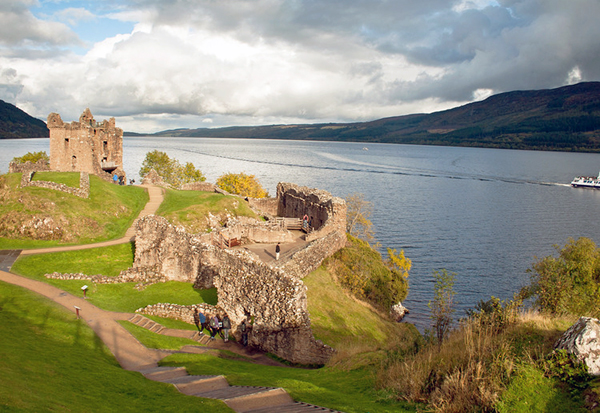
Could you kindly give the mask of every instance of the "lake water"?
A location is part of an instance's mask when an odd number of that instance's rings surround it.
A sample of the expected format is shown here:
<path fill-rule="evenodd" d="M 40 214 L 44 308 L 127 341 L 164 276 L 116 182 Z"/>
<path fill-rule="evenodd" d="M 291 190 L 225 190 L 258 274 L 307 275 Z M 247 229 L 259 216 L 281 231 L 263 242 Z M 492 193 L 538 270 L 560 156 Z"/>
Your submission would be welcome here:
<path fill-rule="evenodd" d="M 403 249 L 414 265 L 410 273 L 410 293 L 404 304 L 412 311 L 406 321 L 416 324 L 421 330 L 429 326 L 427 302 L 433 297 L 433 271 L 444 268 L 456 274 L 455 295 L 459 302 L 457 316 L 493 295 L 502 299 L 511 298 L 529 279 L 527 272 L 535 258 L 554 254 L 553 244 L 564 245 L 569 238 L 588 237 L 600 243 L 600 191 L 571 188 L 568 184 L 575 175 L 596 175 L 600 169 L 600 154 L 523 151 L 489 149 L 406 145 L 202 138 L 171 138 L 125 137 L 124 142 L 124 159 L 127 176 L 139 182 L 138 172 L 147 151 L 158 149 L 183 163 L 190 161 L 212 182 L 225 172 L 243 172 L 255 175 L 270 193 L 275 194 L 276 183 L 283 181 L 324 189 L 341 198 L 358 191 L 374 204 L 372 221 L 383 252 L 386 247 Z M 10 159 L 30 151 L 50 150 L 48 139 L 0 140 L 0 172 L 6 173 Z"/>

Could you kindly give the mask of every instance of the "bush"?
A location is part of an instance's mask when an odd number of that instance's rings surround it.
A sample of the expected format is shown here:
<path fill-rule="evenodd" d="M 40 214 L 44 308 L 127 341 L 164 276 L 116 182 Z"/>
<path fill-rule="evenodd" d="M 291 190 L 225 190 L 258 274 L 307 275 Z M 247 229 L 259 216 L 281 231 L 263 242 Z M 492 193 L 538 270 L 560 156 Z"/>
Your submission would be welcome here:
<path fill-rule="evenodd" d="M 535 304 L 540 310 L 554 314 L 564 313 L 579 316 L 585 315 L 595 317 L 600 311 L 600 251 L 594 242 L 588 238 L 582 237 L 576 241 L 570 239 L 564 248 L 555 247 L 559 253 L 558 257 L 548 256 L 536 262 L 529 271 L 531 275 L 531 284 L 521 290 L 521 297 L 526 298 L 535 298 Z"/>
<path fill-rule="evenodd" d="M 359 298 L 365 299 L 379 308 L 389 311 L 392 306 L 405 299 L 408 293 L 408 271 L 410 267 L 410 261 L 404 257 L 403 251 L 396 254 L 396 250 L 388 249 L 388 260 L 384 261 L 379 253 L 370 246 L 368 242 L 347 234 L 349 243 L 346 247 L 339 251 L 327 261 L 327 266 L 336 277 L 342 286 L 348 289 Z"/>
<path fill-rule="evenodd" d="M 549 354 L 545 361 L 545 365 L 547 376 L 557 378 L 568 385 L 574 392 L 585 390 L 590 384 L 591 377 L 588 372 L 587 365 L 583 362 L 577 359 L 577 357 L 563 349 L 558 349 Z"/>
<path fill-rule="evenodd" d="M 201 171 L 195 168 L 193 164 L 189 162 L 183 167 L 178 160 L 172 159 L 164 152 L 155 150 L 147 153 L 139 173 L 142 177 L 154 169 L 165 182 L 174 187 L 179 187 L 183 184 L 195 182 L 202 182 L 206 180 Z"/>
<path fill-rule="evenodd" d="M 14 157 L 12 161 L 12 162 L 19 163 L 24 163 L 28 162 L 35 163 L 41 159 L 47 161 L 45 162 L 49 162 L 49 157 L 45 151 L 42 151 L 38 152 L 29 152 L 21 157 Z"/>
<path fill-rule="evenodd" d="M 227 173 L 217 179 L 216 184 L 218 187 L 232 194 L 236 194 L 247 197 L 256 198 L 264 198 L 269 196 L 266 190 L 263 188 L 254 175 L 248 175 L 244 173 L 234 174 L 236 173 Z"/>

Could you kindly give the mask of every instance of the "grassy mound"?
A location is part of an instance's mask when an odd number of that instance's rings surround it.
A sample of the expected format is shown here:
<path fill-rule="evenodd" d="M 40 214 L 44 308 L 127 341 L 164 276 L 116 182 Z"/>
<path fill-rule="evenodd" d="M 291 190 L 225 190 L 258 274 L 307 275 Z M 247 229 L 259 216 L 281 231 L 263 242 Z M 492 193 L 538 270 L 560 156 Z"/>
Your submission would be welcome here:
<path fill-rule="evenodd" d="M 122 237 L 149 199 L 147 193 L 143 188 L 132 186 L 119 186 L 106 182 L 95 176 L 90 175 L 90 199 L 84 199 L 60 191 L 36 187 L 20 188 L 21 174 L 6 174 L 0 176 L 0 197 L 4 200 L 0 205 L 0 249 L 23 248 L 36 248 L 64 244 L 82 244 L 98 242 Z M 44 179 L 74 187 L 79 187 L 79 173 L 65 173 L 47 172 L 34 175 L 34 179 Z"/>
<path fill-rule="evenodd" d="M 48 300 L 21 288 L 0 282 L 0 343 L 0 375 L 3 379 L 0 388 L 0 411 L 28 411 L 32 412 L 51 411 L 89 412 L 170 412 L 193 411 L 228 412 L 233 411 L 219 401 L 184 396 L 171 385 L 148 380 L 138 373 L 123 370 L 108 350 L 83 320 L 77 320 L 74 315 Z"/>
<path fill-rule="evenodd" d="M 209 216 L 213 216 L 214 221 L 224 224 L 229 216 L 244 216 L 257 218 L 256 214 L 250 209 L 245 201 L 238 197 L 232 196 L 227 196 L 213 192 L 173 190 L 166 190 L 165 198 L 156 214 L 167 218 L 173 225 L 183 225 L 189 233 L 197 233 L 206 231 L 210 226 Z"/>

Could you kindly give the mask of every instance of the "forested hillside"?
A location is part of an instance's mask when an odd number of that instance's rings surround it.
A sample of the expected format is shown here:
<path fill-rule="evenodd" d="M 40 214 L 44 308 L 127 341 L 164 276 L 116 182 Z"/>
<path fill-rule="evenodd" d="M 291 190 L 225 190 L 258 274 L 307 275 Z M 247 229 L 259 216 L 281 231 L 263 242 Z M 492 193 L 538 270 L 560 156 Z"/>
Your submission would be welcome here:
<path fill-rule="evenodd" d="M 600 82 L 587 82 L 549 90 L 507 92 L 492 96 L 483 101 L 473 103 L 448 110 L 429 114 L 418 114 L 387 118 L 363 123 L 295 125 L 276 125 L 253 127 L 238 127 L 211 129 L 183 129 L 160 132 L 155 135 L 166 136 L 260 138 L 394 143 L 489 147 L 519 149 L 586 151 L 595 152 L 600 150 Z"/>
<path fill-rule="evenodd" d="M 34 138 L 49 137 L 49 132 L 44 121 L 34 118 L 15 106 L 0 100 L 0 139 L 13 138 Z"/>

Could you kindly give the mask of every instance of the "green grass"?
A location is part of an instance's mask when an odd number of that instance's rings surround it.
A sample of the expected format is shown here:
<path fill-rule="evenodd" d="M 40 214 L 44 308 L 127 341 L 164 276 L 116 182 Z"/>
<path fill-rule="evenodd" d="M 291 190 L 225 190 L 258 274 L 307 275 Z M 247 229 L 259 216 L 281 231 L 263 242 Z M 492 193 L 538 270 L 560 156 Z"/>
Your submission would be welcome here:
<path fill-rule="evenodd" d="M 174 224 L 184 226 L 191 232 L 199 232 L 207 230 L 207 224 L 205 219 L 209 213 L 218 217 L 224 221 L 227 214 L 238 216 L 247 216 L 256 218 L 256 214 L 250 209 L 245 201 L 238 197 L 224 195 L 212 192 L 193 191 L 171 190 L 166 190 L 165 199 L 159 208 L 156 214 L 166 218 Z"/>
<path fill-rule="evenodd" d="M 175 366 L 185 366 L 190 374 L 224 374 L 231 385 L 241 385 L 283 387 L 296 400 L 340 410 L 347 413 L 364 412 L 376 413 L 381 412 L 403 412 L 416 411 L 415 406 L 407 403 L 393 401 L 385 393 L 374 390 L 373 381 L 373 371 L 367 368 L 355 369 L 351 371 L 333 368 L 305 369 L 267 366 L 247 363 L 242 361 L 228 359 L 210 354 L 175 354 L 163 359 L 162 365 Z"/>
<path fill-rule="evenodd" d="M 95 176 L 90 175 L 90 198 L 84 199 L 57 190 L 35 187 L 20 188 L 21 174 L 0 175 L 0 191 L 3 195 L 3 201 L 0 205 L 0 249 L 11 249 L 35 248 L 59 245 L 84 244 L 98 242 L 122 237 L 148 201 L 148 194 L 143 188 L 135 186 L 121 186 L 108 183 Z M 54 232 L 43 235 L 42 239 L 34 239 L 34 235 L 39 237 L 39 231 L 32 230 L 31 217 L 46 218 L 53 220 Z M 75 179 L 79 183 L 79 173 L 51 173 L 52 180 L 70 182 Z"/>
<path fill-rule="evenodd" d="M 529 365 L 525 365 L 519 368 L 518 374 L 503 394 L 497 408 L 499 413 L 555 413 L 570 412 L 572 413 L 589 411 L 583 406 L 580 400 L 575 400 L 568 395 L 565 391 L 561 389 L 558 380 L 546 377 L 540 371 Z"/>
<path fill-rule="evenodd" d="M 46 411 L 95 412 L 185 412 L 195 411 L 228 412 L 233 411 L 219 401 L 203 399 L 182 395 L 171 385 L 148 380 L 138 373 L 123 370 L 104 345 L 87 325 L 65 309 L 38 295 L 21 288 L 0 282 L 0 355 L 0 376 L 2 383 L 0 387 L 0 411 L 40 412 Z"/>
<path fill-rule="evenodd" d="M 46 181 L 53 182 L 65 185 L 74 188 L 79 188 L 80 180 L 80 173 L 51 172 L 36 172 L 33 176 L 32 181 Z"/>
<path fill-rule="evenodd" d="M 197 290 L 189 283 L 170 281 L 171 282 L 153 284 L 141 291 L 134 288 L 135 283 L 108 284 L 95 284 L 85 280 L 61 280 L 47 279 L 44 275 L 51 272 L 68 273 L 83 273 L 89 275 L 101 274 L 111 276 L 118 275 L 120 271 L 130 267 L 133 260 L 132 244 L 122 244 L 116 246 L 20 257 L 12 267 L 11 271 L 17 274 L 48 283 L 77 296 L 82 296 L 81 287 L 85 284 L 90 286 L 87 295 L 91 303 L 101 308 L 112 311 L 133 312 L 137 309 L 151 304 L 162 303 L 171 303 L 185 305 L 204 303 L 216 304 L 217 300 L 216 289 L 202 290 Z"/>
<path fill-rule="evenodd" d="M 194 340 L 178 337 L 173 337 L 154 333 L 142 327 L 136 325 L 127 321 L 120 321 L 120 324 L 139 340 L 145 347 L 156 349 L 168 349 L 179 350 L 182 346 L 191 345 L 200 346 L 200 344 Z"/>
<path fill-rule="evenodd" d="M 308 300 L 308 309 L 311 319 L 311 326 L 316 338 L 333 347 L 344 357 L 359 353 L 369 353 L 372 357 L 376 355 L 376 351 L 399 345 L 411 347 L 420 335 L 412 325 L 392 321 L 374 311 L 369 305 L 352 297 L 337 284 L 323 266 L 322 266 L 303 279 L 308 288 L 307 292 Z"/>

